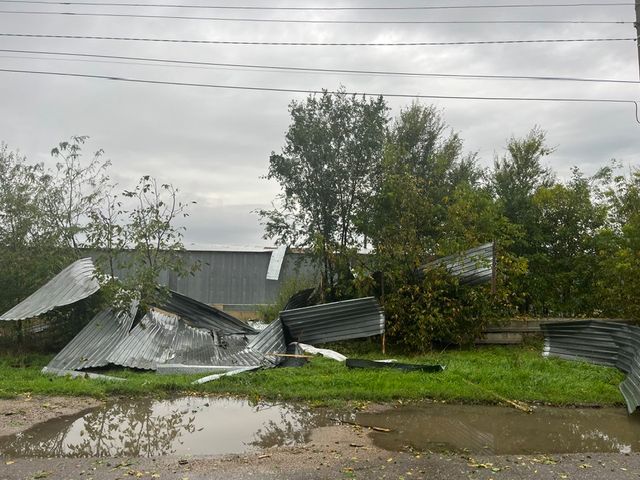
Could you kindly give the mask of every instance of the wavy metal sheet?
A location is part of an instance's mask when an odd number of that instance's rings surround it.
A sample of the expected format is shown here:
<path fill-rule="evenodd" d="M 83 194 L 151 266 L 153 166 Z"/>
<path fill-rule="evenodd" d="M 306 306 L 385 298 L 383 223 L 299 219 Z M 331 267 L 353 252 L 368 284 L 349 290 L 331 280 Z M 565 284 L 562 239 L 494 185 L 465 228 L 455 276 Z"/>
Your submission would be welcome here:
<path fill-rule="evenodd" d="M 49 370 L 80 370 L 86 368 L 106 366 L 109 362 L 107 357 L 127 335 L 131 329 L 137 309 L 136 303 L 129 312 L 119 314 L 109 309 L 100 312 L 55 356 L 45 368 Z"/>
<path fill-rule="evenodd" d="M 162 305 L 158 305 L 161 309 L 176 315 L 193 327 L 210 329 L 226 335 L 233 334 L 257 334 L 256 330 L 246 323 L 223 311 L 173 291 L 170 291 L 167 299 Z"/>
<path fill-rule="evenodd" d="M 443 266 L 454 276 L 459 278 L 460 285 L 476 285 L 491 282 L 494 275 L 495 263 L 493 243 L 488 243 L 477 247 L 473 248 L 462 253 L 443 257 L 428 263 L 421 268 L 424 270 Z"/>
<path fill-rule="evenodd" d="M 307 307 L 282 311 L 280 315 L 287 341 L 294 341 L 311 344 L 323 343 L 367 337 L 384 334 L 385 328 L 385 318 L 382 309 L 373 297 L 362 298 Z"/>
<path fill-rule="evenodd" d="M 24 300 L 1 316 L 0 321 L 21 320 L 36 317 L 57 307 L 71 304 L 81 300 L 95 293 L 100 287 L 94 276 L 95 269 L 91 258 L 83 258 L 71 264 L 54 277 L 47 283 Z"/>
<path fill-rule="evenodd" d="M 580 360 L 596 364 L 617 368 L 628 375 L 619 386 L 627 406 L 628 412 L 633 413 L 640 405 L 640 327 L 614 322 L 595 320 L 542 324 L 541 328 L 544 335 L 544 342 L 543 356 L 563 358 L 569 360 Z"/>
<path fill-rule="evenodd" d="M 156 311 L 150 311 L 116 347 L 109 355 L 107 359 L 110 363 L 132 368 L 155 370 L 157 363 L 164 363 L 171 357 L 173 352 L 171 348 L 178 330 L 179 319 L 172 315 L 166 315 Z"/>

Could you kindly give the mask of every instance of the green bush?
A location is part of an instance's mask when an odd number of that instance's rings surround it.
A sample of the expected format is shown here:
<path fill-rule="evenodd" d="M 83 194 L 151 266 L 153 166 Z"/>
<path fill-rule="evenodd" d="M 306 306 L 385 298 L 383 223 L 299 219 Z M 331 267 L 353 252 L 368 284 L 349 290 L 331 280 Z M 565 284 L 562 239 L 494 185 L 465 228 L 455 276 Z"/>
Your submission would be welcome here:
<path fill-rule="evenodd" d="M 429 351 L 434 343 L 470 345 L 490 323 L 496 322 L 503 310 L 499 297 L 492 294 L 490 286 L 460 286 L 458 280 L 440 270 L 433 270 L 425 273 L 424 279 L 417 282 L 403 284 L 385 297 L 384 305 L 389 341 L 406 347 L 411 351 L 420 352 Z"/>

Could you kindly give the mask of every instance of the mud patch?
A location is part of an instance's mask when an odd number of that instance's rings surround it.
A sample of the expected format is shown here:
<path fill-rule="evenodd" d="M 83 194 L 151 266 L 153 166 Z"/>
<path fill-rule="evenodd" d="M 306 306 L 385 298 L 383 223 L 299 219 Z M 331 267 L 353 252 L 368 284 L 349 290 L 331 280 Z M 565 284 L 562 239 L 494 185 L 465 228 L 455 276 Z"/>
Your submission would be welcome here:
<path fill-rule="evenodd" d="M 59 417 L 77 414 L 88 409 L 100 406 L 102 402 L 92 398 L 84 397 L 42 397 L 20 396 L 14 399 L 0 399 L 0 436 L 11 435 L 29 428 L 37 424 Z"/>

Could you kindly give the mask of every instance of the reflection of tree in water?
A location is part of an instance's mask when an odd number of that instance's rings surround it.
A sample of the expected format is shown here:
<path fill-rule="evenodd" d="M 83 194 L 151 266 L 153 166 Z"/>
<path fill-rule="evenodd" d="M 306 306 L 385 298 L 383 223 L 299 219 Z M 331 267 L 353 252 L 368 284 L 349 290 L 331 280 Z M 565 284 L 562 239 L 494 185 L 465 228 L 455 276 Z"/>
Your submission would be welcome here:
<path fill-rule="evenodd" d="M 266 448 L 274 446 L 281 446 L 302 443 L 307 441 L 311 432 L 314 427 L 330 424 L 329 418 L 330 416 L 326 410 L 321 410 L 300 404 L 274 405 L 269 405 L 264 404 L 255 406 L 255 411 L 273 410 L 278 412 L 279 420 L 275 420 L 271 419 L 260 428 L 257 429 L 254 435 L 254 440 L 247 444 L 257 448 Z"/>
<path fill-rule="evenodd" d="M 0 451 L 15 456 L 72 456 L 76 457 L 101 456 L 138 456 L 149 457 L 169 454 L 173 452 L 173 444 L 185 433 L 195 432 L 194 417 L 185 415 L 177 407 L 166 414 L 153 412 L 153 400 L 141 399 L 134 402 L 119 402 L 108 407 L 94 410 L 82 418 L 82 428 L 79 434 L 73 433 L 73 422 L 71 421 L 61 429 L 58 424 L 54 433 L 33 429 L 22 435 L 17 435 L 5 444 L 0 446 Z"/>

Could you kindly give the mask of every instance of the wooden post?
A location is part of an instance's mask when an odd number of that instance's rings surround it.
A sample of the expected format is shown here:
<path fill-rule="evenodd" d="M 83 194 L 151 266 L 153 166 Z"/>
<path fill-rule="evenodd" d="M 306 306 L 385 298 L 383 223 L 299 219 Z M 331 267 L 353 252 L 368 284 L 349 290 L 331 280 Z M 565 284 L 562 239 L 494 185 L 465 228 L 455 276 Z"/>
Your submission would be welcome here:
<path fill-rule="evenodd" d="M 383 309 L 384 309 L 384 296 L 385 292 L 384 288 L 385 282 L 384 272 L 382 272 L 381 275 L 381 301 Z M 386 330 L 382 335 L 382 354 L 385 355 L 386 353 Z M 386 329 L 386 324 L 385 326 L 385 331 Z"/>
<path fill-rule="evenodd" d="M 492 268 L 491 289 L 491 293 L 494 294 L 496 293 L 497 269 L 497 251 L 496 242 L 494 239 L 492 249 Z"/>

